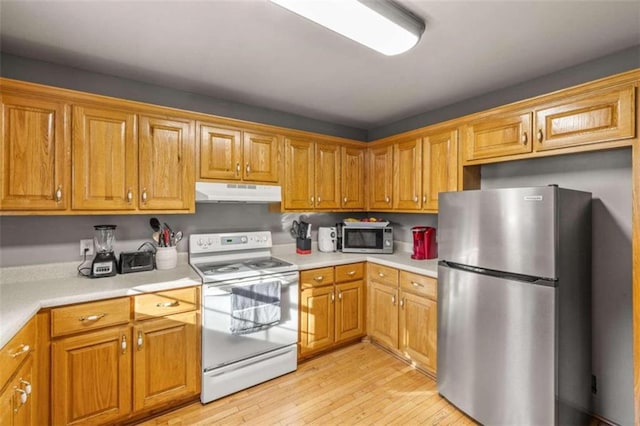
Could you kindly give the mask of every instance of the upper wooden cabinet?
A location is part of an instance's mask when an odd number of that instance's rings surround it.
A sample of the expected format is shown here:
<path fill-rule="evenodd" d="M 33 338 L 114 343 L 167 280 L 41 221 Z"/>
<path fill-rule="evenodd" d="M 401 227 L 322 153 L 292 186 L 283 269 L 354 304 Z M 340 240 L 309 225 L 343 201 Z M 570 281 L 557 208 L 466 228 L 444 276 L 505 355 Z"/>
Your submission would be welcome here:
<path fill-rule="evenodd" d="M 211 179 L 229 181 L 248 181 L 264 183 L 279 183 L 279 167 L 280 137 L 274 134 L 246 131 L 241 129 L 220 127 L 214 124 L 199 122 L 198 127 L 199 164 L 198 173 L 198 179 Z"/>
<path fill-rule="evenodd" d="M 363 148 L 342 146 L 341 151 L 342 162 L 341 167 L 341 207 L 344 209 L 356 210 L 365 208 L 365 149 Z"/>
<path fill-rule="evenodd" d="M 393 208 L 400 210 L 417 210 L 421 208 L 422 180 L 422 138 L 414 139 L 394 144 L 394 175 Z"/>
<path fill-rule="evenodd" d="M 330 142 L 317 142 L 305 139 L 287 138 L 285 142 L 285 183 L 283 191 L 284 210 L 357 210 L 364 209 L 365 202 L 364 197 L 364 148 Z"/>
<path fill-rule="evenodd" d="M 458 146 L 458 129 L 454 129 L 425 134 L 423 140 L 423 168 L 422 172 L 423 180 L 422 187 L 423 191 L 422 204 L 423 211 L 437 212 L 438 208 L 438 196 L 439 192 L 453 191 L 457 190 Z"/>
<path fill-rule="evenodd" d="M 635 86 L 624 86 L 585 96 L 544 108 L 535 111 L 535 126 L 536 132 L 535 149 L 539 151 L 577 145 L 596 143 L 631 138 L 635 136 Z"/>
<path fill-rule="evenodd" d="M 72 137 L 73 155 L 73 208 L 84 210 L 135 210 L 138 205 L 138 199 L 141 195 L 138 190 L 138 150 L 137 117 L 132 113 L 92 106 L 73 106 L 73 133 Z"/>
<path fill-rule="evenodd" d="M 368 149 L 368 173 L 367 177 L 368 197 L 368 209 L 373 210 L 389 210 L 392 206 L 393 198 L 393 145 L 386 145 L 375 147 Z"/>
<path fill-rule="evenodd" d="M 69 208 L 71 196 L 69 167 L 70 161 L 68 130 L 65 126 L 67 119 L 67 110 L 63 102 L 43 97 L 3 93 L 1 98 L 2 104 L 2 142 L 0 154 L 0 161 L 2 172 L 0 210 L 23 210 L 28 211 L 49 210 L 62 211 Z"/>
<path fill-rule="evenodd" d="M 532 152 L 532 112 L 516 112 L 514 113 L 506 113 L 471 122 L 467 127 L 465 144 L 467 160 L 498 157 Z"/>

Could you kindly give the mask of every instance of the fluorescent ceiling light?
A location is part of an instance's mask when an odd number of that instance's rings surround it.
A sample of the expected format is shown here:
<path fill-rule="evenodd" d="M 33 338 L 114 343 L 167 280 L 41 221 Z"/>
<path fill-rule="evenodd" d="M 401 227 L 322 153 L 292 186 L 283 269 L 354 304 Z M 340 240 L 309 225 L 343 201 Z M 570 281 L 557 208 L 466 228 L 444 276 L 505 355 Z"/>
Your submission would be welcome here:
<path fill-rule="evenodd" d="M 405 52 L 414 46 L 419 40 L 424 28 L 423 22 L 391 1 L 383 0 L 271 0 L 272 2 L 381 53 L 391 56 Z"/>

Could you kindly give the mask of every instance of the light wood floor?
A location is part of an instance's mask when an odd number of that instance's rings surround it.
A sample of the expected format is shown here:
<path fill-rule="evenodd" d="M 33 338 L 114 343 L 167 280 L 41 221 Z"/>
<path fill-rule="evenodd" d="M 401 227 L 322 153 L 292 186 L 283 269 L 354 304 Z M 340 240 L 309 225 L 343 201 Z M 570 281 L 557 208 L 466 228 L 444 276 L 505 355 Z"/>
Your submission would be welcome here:
<path fill-rule="evenodd" d="M 292 425 L 379 424 L 472 425 L 476 424 L 438 395 L 435 381 L 370 343 L 359 343 L 300 364 L 297 371 L 205 405 L 195 403 L 165 415 L 148 420 L 142 425 L 210 425 L 215 424 Z"/>

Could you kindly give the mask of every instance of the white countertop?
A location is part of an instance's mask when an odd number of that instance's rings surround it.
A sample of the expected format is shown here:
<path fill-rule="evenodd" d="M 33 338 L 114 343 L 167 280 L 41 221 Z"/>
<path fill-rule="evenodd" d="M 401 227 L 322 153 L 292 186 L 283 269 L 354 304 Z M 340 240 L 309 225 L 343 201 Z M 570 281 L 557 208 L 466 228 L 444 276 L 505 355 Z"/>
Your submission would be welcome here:
<path fill-rule="evenodd" d="M 4 268 L 0 268 L 0 349 L 42 308 L 45 308 L 164 290 L 201 284 L 200 276 L 187 264 L 187 255 L 181 252 L 177 268 L 169 270 L 141 272 L 96 279 L 78 276 L 76 272 L 77 262 Z M 432 277 L 437 277 L 437 260 L 411 260 L 409 251 L 398 251 L 392 255 L 343 253 L 339 252 L 325 253 L 317 251 L 317 244 L 313 244 L 311 255 L 300 255 L 295 253 L 295 244 L 273 246 L 272 255 L 299 266 L 300 270 L 311 269 L 343 264 L 368 261 Z"/>

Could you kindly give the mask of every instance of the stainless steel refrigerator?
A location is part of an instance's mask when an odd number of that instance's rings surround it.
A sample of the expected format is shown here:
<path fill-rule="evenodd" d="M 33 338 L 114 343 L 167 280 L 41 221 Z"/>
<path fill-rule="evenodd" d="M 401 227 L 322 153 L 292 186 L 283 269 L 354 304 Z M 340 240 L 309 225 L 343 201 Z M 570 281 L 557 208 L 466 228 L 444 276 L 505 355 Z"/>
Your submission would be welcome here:
<path fill-rule="evenodd" d="M 552 186 L 543 187 L 515 188 L 441 193 L 439 199 L 438 234 L 439 255 L 438 278 L 438 334 L 437 377 L 439 393 L 475 420 L 486 425 L 544 425 L 587 424 L 584 416 L 590 412 L 591 384 L 591 194 Z"/>

